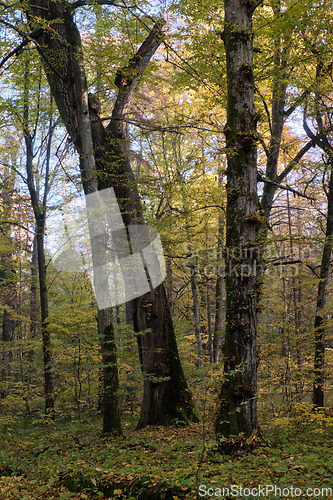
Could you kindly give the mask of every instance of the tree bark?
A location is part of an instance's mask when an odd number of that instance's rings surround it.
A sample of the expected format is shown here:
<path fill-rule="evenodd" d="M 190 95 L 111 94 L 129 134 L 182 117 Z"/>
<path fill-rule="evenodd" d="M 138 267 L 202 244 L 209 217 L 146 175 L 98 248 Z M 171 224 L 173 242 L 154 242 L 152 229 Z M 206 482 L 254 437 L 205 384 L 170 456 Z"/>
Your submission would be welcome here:
<path fill-rule="evenodd" d="M 257 284 L 258 235 L 262 220 L 258 205 L 257 190 L 257 134 L 256 129 L 257 117 L 254 104 L 254 85 L 252 35 L 252 18 L 253 8 L 250 3 L 239 0 L 225 0 L 225 20 L 223 38 L 225 44 L 227 68 L 227 122 L 225 129 L 227 148 L 227 197 L 226 230 L 226 328 L 224 349 L 224 379 L 219 398 L 219 407 L 216 423 L 216 433 L 220 448 L 227 452 L 244 444 L 243 437 L 251 435 L 257 427 L 257 367 L 256 354 L 257 316 Z"/>
<path fill-rule="evenodd" d="M 173 278 L 172 261 L 171 257 L 167 257 L 166 260 L 166 272 L 167 292 L 167 296 L 168 302 L 170 309 L 171 315 L 173 311 Z"/>
<path fill-rule="evenodd" d="M 186 383 L 178 354 L 172 322 L 165 296 L 164 287 L 161 285 L 153 291 L 134 301 L 134 329 L 143 333 L 137 336 L 141 361 L 144 377 L 144 400 L 140 420 L 138 426 L 169 423 L 177 417 L 185 421 L 195 418 L 192 401 Z M 161 42 L 161 25 L 156 25 L 137 53 L 130 61 L 128 66 L 117 73 L 116 83 L 120 88 L 108 128 L 104 127 L 96 109 L 91 103 L 88 116 L 90 121 L 99 190 L 112 187 L 115 192 L 125 226 L 144 223 L 140 201 L 136 184 L 130 164 L 128 152 L 128 139 L 126 121 L 133 96 L 142 74 L 149 61 Z M 77 89 L 76 47 L 80 45 L 80 35 L 72 17 L 70 4 L 57 1 L 51 3 L 46 10 L 43 0 L 30 1 L 29 16 L 43 17 L 50 23 L 48 28 L 44 28 L 37 37 L 38 46 L 41 53 L 51 90 L 64 124 L 80 155 L 82 165 L 82 139 L 78 119 L 77 109 L 81 94 Z M 83 180 L 87 174 L 81 169 Z M 81 65 L 80 70 L 85 70 Z"/>
<path fill-rule="evenodd" d="M 36 335 L 37 311 L 37 269 L 38 265 L 37 246 L 37 240 L 36 235 L 34 235 L 32 251 L 31 258 L 31 273 L 30 296 L 30 331 L 31 339 L 34 339 Z"/>

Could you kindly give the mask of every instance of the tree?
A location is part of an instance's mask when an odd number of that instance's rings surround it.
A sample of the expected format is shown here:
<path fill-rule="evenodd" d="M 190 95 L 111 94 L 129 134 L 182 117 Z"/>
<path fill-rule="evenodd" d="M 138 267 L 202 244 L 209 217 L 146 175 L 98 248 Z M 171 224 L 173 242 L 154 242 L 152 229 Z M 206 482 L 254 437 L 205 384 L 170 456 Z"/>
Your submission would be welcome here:
<path fill-rule="evenodd" d="M 39 27 L 34 33 L 34 38 L 41 55 L 51 90 L 63 122 L 80 156 L 80 168 L 85 195 L 113 186 L 125 225 L 144 223 L 139 197 L 128 156 L 126 119 L 129 111 L 134 92 L 145 68 L 161 41 L 161 24 L 157 24 L 128 66 L 119 71 L 115 81 L 119 89 L 110 124 L 105 128 L 92 101 L 89 103 L 85 69 L 79 31 L 73 19 L 73 10 L 86 3 L 72 4 L 55 2 L 46 10 L 43 2 L 30 2 L 27 14 L 32 29 Z M 144 395 L 139 427 L 148 424 L 167 424 L 178 418 L 185 421 L 195 418 L 193 406 L 179 359 L 172 321 L 163 285 L 159 285 L 154 291 L 135 300 L 134 324 L 136 331 L 143 332 L 138 337 L 140 356 L 144 377 Z M 98 312 L 100 335 L 109 349 L 108 365 L 113 375 L 109 374 L 110 401 L 115 405 L 117 388 L 116 351 L 112 329 L 112 310 L 105 309 Z M 118 413 L 114 407 L 113 412 L 115 418 L 103 430 L 110 432 L 120 433 Z"/>
<path fill-rule="evenodd" d="M 258 282 L 256 264 L 259 256 L 258 235 L 263 220 L 259 210 L 257 194 L 257 138 L 256 126 L 258 118 L 254 104 L 254 90 L 252 32 L 252 18 L 254 10 L 261 2 L 243 2 L 239 0 L 225 0 L 224 30 L 221 36 L 225 45 L 227 69 L 227 121 L 224 131 L 226 136 L 227 156 L 226 260 L 226 327 L 224 349 L 224 379 L 219 398 L 219 407 L 216 422 L 216 432 L 221 449 L 228 450 L 241 446 L 243 436 L 249 437 L 257 427 L 257 368 L 256 351 Z"/>
<path fill-rule="evenodd" d="M 1 288 L 3 295 L 2 300 L 3 304 L 2 327 L 1 339 L 4 346 L 8 345 L 8 349 L 4 347 L 2 354 L 2 360 L 1 379 L 4 381 L 9 378 L 10 372 L 10 366 L 12 355 L 10 344 L 13 340 L 15 329 L 15 311 L 17 304 L 17 295 L 15 273 L 16 275 L 15 262 L 13 258 L 14 246 L 12 235 L 12 230 L 15 180 L 16 176 L 11 167 L 11 162 L 15 163 L 15 152 L 9 141 L 7 145 L 8 151 L 5 165 L 1 174 L 1 199 L 2 203 L 1 212 L 1 251 L 0 278 Z"/>
<path fill-rule="evenodd" d="M 325 92 L 321 92 L 318 84 L 314 97 L 314 112 L 318 134 L 312 132 L 307 122 L 307 106 L 304 110 L 303 126 L 309 138 L 322 150 L 325 157 L 325 166 L 329 172 L 328 189 L 326 193 L 327 197 L 327 208 L 325 237 L 322 254 L 316 302 L 316 312 L 314 322 L 314 334 L 315 340 L 314 363 L 313 402 L 315 407 L 324 407 L 325 362 L 325 326 L 324 311 L 327 299 L 327 288 L 331 265 L 332 251 L 333 225 L 333 147 L 330 138 L 332 131 L 332 114 L 329 107 L 325 101 Z M 331 67 L 326 65 L 317 53 L 319 59 L 316 70 L 316 80 L 321 83 L 325 82 L 326 78 L 332 79 Z"/>
<path fill-rule="evenodd" d="M 219 266 L 217 266 L 216 293 L 215 294 L 216 299 L 215 302 L 215 320 L 213 342 L 212 351 L 211 362 L 216 364 L 219 362 L 223 317 L 223 278 L 222 273 L 219 272 Z M 222 252 L 223 252 L 224 238 L 224 215 L 221 210 L 218 216 L 218 236 L 217 253 L 218 261 L 222 262 L 223 257 Z M 222 180 L 223 178 L 221 170 L 219 170 L 218 175 L 219 186 L 222 190 Z"/>
<path fill-rule="evenodd" d="M 42 335 L 44 365 L 45 411 L 54 417 L 54 388 L 52 362 L 52 353 L 50 332 L 48 326 L 48 317 L 49 313 L 48 300 L 48 294 L 46 274 L 46 266 L 45 245 L 44 241 L 46 220 L 47 202 L 50 186 L 50 161 L 52 138 L 55 126 L 53 122 L 52 110 L 50 106 L 50 114 L 48 130 L 46 141 L 45 156 L 44 187 L 44 191 L 42 197 L 40 194 L 40 179 L 34 172 L 35 143 L 37 136 L 39 118 L 38 113 L 32 130 L 30 112 L 31 107 L 30 94 L 30 77 L 31 79 L 30 66 L 31 61 L 29 53 L 25 66 L 24 78 L 23 107 L 22 128 L 26 151 L 26 179 L 30 195 L 31 202 L 34 213 L 36 225 L 36 239 L 38 271 L 41 313 Z M 37 99 L 42 98 L 38 94 Z"/>

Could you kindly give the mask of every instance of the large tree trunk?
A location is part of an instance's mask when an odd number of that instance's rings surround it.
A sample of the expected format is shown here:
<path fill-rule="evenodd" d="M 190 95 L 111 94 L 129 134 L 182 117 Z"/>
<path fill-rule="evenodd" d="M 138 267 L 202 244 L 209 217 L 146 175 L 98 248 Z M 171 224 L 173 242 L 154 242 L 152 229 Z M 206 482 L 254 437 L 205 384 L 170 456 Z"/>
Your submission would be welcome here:
<path fill-rule="evenodd" d="M 193 406 L 180 363 L 170 313 L 165 297 L 164 286 L 160 285 L 157 289 L 134 301 L 134 322 L 138 332 L 148 323 L 151 329 L 137 336 L 145 382 L 144 404 L 139 425 L 169 423 L 177 416 L 183 420 L 194 418 Z M 93 106 L 83 110 L 86 122 L 83 128 L 87 131 L 88 125 L 87 120 L 90 120 L 93 148 L 86 156 L 94 154 L 98 176 L 98 189 L 113 188 L 115 192 L 125 226 L 144 223 L 140 201 L 135 180 L 130 165 L 127 142 L 127 128 L 125 124 L 133 95 L 141 76 L 151 57 L 161 43 L 161 25 L 157 25 L 124 71 L 117 74 L 116 83 L 119 87 L 118 97 L 113 111 L 113 117 L 108 127 L 104 128 L 97 111 Z M 64 124 L 81 157 L 81 166 L 86 160 L 82 147 L 82 130 L 78 108 L 82 107 L 82 85 L 84 70 L 81 48 L 80 35 L 72 17 L 71 5 L 57 1 L 51 3 L 45 9 L 45 2 L 39 0 L 30 2 L 29 14 L 37 19 L 43 17 L 51 24 L 49 28 L 40 29 L 36 36 L 51 90 Z M 154 314 L 147 318 L 147 301 L 153 304 Z M 83 168 L 81 171 L 83 179 L 94 179 Z M 168 377 L 150 376 L 162 371 L 168 373 Z M 166 365 L 162 367 L 160 352 L 163 345 L 163 359 Z M 157 346 L 156 348 L 146 349 L 146 346 Z M 178 400 L 174 400 L 175 390 Z M 167 390 L 160 390 L 166 386 Z"/>
<path fill-rule="evenodd" d="M 140 359 L 144 376 L 144 396 L 138 428 L 151 424 L 167 425 L 173 422 L 187 422 L 189 418 L 195 418 L 191 396 L 187 386 L 178 353 L 172 320 L 166 297 L 164 286 L 161 284 L 151 293 L 141 297 L 136 301 L 135 328 L 137 332 L 145 332 L 148 328 L 151 332 L 138 335 Z"/>
<path fill-rule="evenodd" d="M 219 399 L 220 404 L 216 421 L 216 433 L 221 449 L 227 451 L 241 446 L 243 436 L 249 436 L 257 427 L 257 373 L 256 350 L 257 320 L 257 276 L 258 244 L 257 237 L 261 223 L 257 195 L 257 138 L 256 127 L 257 117 L 254 105 L 254 88 L 252 36 L 252 18 L 253 8 L 250 3 L 239 0 L 225 0 L 225 22 L 223 36 L 226 51 L 228 92 L 227 101 L 227 122 L 225 129 L 227 148 L 227 201 L 226 224 L 226 328 L 224 350 L 224 378 Z"/>
<path fill-rule="evenodd" d="M 35 233 L 34 237 L 31 258 L 31 270 L 30 299 L 30 334 L 32 341 L 36 335 L 37 311 L 37 276 L 38 272 L 37 270 L 38 266 L 37 243 L 37 238 Z"/>

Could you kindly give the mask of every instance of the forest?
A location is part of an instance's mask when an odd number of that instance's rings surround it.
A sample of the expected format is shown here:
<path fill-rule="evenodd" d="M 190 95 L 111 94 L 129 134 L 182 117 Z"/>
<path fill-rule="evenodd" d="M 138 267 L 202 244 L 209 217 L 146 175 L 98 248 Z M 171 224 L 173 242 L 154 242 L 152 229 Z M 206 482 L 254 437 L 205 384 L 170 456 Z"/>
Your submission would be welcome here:
<path fill-rule="evenodd" d="M 302 497 L 333 499 L 333 278 L 333 3 L 308 0 L 36 0 L 0 0 L 0 500 L 86 499 L 179 500 L 206 498 L 283 499 Z"/>

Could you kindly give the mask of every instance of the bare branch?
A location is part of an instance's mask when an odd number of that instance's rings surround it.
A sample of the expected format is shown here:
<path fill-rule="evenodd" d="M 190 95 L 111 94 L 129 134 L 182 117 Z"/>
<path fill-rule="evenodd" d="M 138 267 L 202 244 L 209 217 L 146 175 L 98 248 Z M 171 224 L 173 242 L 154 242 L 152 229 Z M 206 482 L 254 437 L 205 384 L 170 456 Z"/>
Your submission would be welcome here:
<path fill-rule="evenodd" d="M 267 116 L 270 132 L 271 135 L 273 135 L 272 128 L 271 117 L 269 109 L 267 104 L 263 96 L 258 87 L 256 87 L 255 90 L 256 92 L 260 97 L 263 103 Z M 266 148 L 265 149 L 266 151 Z"/>
<path fill-rule="evenodd" d="M 277 179 L 277 183 L 281 183 L 285 178 L 302 158 L 315 144 L 315 143 L 312 138 L 296 155 L 289 163 L 287 166 L 278 177 Z"/>
<path fill-rule="evenodd" d="M 49 61 L 44 54 L 44 53 L 37 41 L 37 38 L 41 35 L 43 31 L 42 27 L 39 26 L 35 28 L 28 34 L 24 32 L 11 23 L 8 22 L 0 18 L 0 23 L 12 29 L 18 33 L 24 40 L 21 44 L 27 45 L 31 40 L 35 44 L 41 56 L 52 70 L 59 76 L 61 77 L 60 73 L 57 70 Z M 8 57 L 6 56 L 0 65 L 0 68 L 8 59 Z M 15 49 L 16 51 L 20 46 Z"/>
<path fill-rule="evenodd" d="M 317 145 L 320 149 L 325 150 L 325 147 L 319 135 L 315 135 L 311 130 L 308 125 L 306 120 L 306 116 L 304 112 L 303 123 L 303 127 L 306 133 L 313 143 Z"/>
<path fill-rule="evenodd" d="M 282 261 L 281 259 L 283 258 L 278 258 L 280 259 L 275 259 L 274 262 L 269 262 L 268 260 L 268 264 L 272 265 L 273 266 L 290 265 L 299 263 L 303 263 L 302 260 L 299 259 L 295 260 L 288 260 Z"/>
<path fill-rule="evenodd" d="M 25 46 L 31 42 L 29 41 L 31 40 L 27 39 L 22 42 L 14 49 L 8 54 L 0 61 L 0 69 L 12 56 L 16 55 L 19 55 L 22 51 Z"/>
<path fill-rule="evenodd" d="M 0 161 L 0 165 L 4 166 L 8 168 L 11 168 L 16 174 L 20 176 L 20 177 L 23 181 L 23 182 L 27 184 L 27 180 L 19 170 L 14 166 L 6 163 L 2 161 Z"/>
<path fill-rule="evenodd" d="M 287 185 L 282 185 L 278 182 L 273 181 L 262 176 L 263 175 L 258 174 L 257 179 L 258 182 L 262 182 L 270 184 L 275 186 L 278 188 L 292 192 L 294 195 L 305 198 L 311 201 L 314 201 L 314 198 L 307 195 Z"/>
<path fill-rule="evenodd" d="M 107 5 L 109 6 L 124 7 L 115 3 L 115 0 L 77 0 L 77 1 L 69 5 L 71 11 L 72 11 L 77 8 L 86 6 L 97 5 L 95 4 L 102 5 Z"/>
<path fill-rule="evenodd" d="M 294 104 L 290 106 L 287 110 L 284 111 L 284 116 L 288 118 L 302 103 L 307 96 L 309 95 L 310 91 L 307 89 L 295 100 Z"/>

